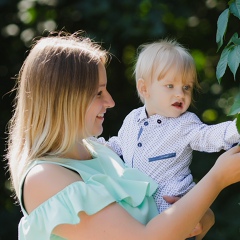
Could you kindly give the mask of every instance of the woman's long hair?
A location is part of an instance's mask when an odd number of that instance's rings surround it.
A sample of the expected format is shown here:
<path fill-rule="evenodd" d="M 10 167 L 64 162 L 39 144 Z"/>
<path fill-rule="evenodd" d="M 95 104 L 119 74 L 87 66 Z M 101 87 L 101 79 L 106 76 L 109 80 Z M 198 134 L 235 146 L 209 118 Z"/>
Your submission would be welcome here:
<path fill-rule="evenodd" d="M 87 38 L 82 37 L 77 33 L 72 35 L 60 33 L 56 36 L 49 36 L 41 39 L 35 43 L 24 63 L 19 73 L 17 80 L 17 92 L 15 100 L 15 109 L 14 114 L 9 124 L 9 134 L 7 160 L 8 160 L 12 183 L 17 196 L 19 196 L 19 184 L 26 168 L 33 159 L 49 156 L 58 156 L 65 153 L 77 139 L 80 131 L 84 134 L 85 126 L 85 114 L 88 106 L 97 92 L 99 80 L 98 75 L 98 66 L 99 62 L 106 63 L 108 55 L 107 51 L 101 49 L 101 47 Z"/>

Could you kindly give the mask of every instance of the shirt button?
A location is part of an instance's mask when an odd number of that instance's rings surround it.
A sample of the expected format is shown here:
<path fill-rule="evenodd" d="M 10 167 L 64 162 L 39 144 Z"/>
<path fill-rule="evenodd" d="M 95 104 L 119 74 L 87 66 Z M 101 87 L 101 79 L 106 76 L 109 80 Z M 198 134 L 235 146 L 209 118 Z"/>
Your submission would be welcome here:
<path fill-rule="evenodd" d="M 158 125 L 159 124 L 162 122 L 159 118 L 157 121 Z"/>
<path fill-rule="evenodd" d="M 137 143 L 138 147 L 142 147 L 142 143 L 138 143 L 138 145 Z"/>
<path fill-rule="evenodd" d="M 146 120 L 146 122 L 144 122 L 144 125 L 147 126 L 149 124 Z"/>

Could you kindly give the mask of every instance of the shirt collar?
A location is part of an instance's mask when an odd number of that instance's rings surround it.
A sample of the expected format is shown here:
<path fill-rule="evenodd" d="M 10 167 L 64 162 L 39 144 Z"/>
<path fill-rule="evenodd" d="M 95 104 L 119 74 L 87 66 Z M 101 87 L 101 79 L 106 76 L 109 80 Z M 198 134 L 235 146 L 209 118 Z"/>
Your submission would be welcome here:
<path fill-rule="evenodd" d="M 139 115 L 138 122 L 140 122 L 147 119 L 148 117 L 146 110 L 146 108 L 147 107 L 143 106 Z"/>
<path fill-rule="evenodd" d="M 143 121 L 144 121 L 149 118 L 147 114 L 146 108 L 145 105 L 144 105 L 141 110 L 138 118 L 137 121 L 139 123 Z M 151 119 L 155 119 L 159 120 L 157 119 L 163 120 L 167 120 L 172 118 L 165 117 L 157 114 L 150 116 Z"/>

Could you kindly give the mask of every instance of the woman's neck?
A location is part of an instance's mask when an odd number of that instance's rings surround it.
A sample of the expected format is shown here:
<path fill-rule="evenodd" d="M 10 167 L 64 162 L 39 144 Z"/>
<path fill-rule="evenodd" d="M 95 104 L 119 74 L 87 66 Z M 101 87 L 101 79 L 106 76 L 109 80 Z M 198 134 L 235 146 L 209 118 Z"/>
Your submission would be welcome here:
<path fill-rule="evenodd" d="M 92 159 L 92 157 L 90 153 L 86 147 L 85 147 L 83 143 L 76 143 L 69 151 L 62 155 L 62 157 L 67 158 L 79 160 L 87 160 Z"/>

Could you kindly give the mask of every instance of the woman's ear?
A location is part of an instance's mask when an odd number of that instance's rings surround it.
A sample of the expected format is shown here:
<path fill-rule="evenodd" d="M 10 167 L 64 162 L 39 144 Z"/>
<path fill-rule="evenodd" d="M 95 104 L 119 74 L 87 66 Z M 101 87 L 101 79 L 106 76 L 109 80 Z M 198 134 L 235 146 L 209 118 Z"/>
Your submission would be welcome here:
<path fill-rule="evenodd" d="M 147 85 L 144 79 L 141 78 L 137 80 L 137 87 L 136 85 L 138 93 L 144 98 L 148 97 L 148 92 Z"/>

